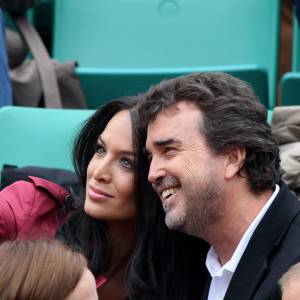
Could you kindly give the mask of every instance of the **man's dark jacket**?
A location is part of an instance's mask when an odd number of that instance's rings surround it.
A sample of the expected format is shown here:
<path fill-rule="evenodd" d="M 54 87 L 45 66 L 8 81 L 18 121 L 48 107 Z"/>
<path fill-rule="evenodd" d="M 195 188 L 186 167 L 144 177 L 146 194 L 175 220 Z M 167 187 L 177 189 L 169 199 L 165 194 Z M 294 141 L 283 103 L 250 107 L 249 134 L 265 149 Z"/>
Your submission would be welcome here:
<path fill-rule="evenodd" d="M 254 232 L 233 276 L 225 296 L 224 300 L 270 300 L 281 299 L 280 290 L 278 284 L 279 279 L 288 269 L 292 265 L 300 261 L 300 202 L 288 189 L 281 181 L 279 193 Z M 211 279 L 207 272 L 207 278 L 203 299 L 207 299 L 208 292 Z"/>

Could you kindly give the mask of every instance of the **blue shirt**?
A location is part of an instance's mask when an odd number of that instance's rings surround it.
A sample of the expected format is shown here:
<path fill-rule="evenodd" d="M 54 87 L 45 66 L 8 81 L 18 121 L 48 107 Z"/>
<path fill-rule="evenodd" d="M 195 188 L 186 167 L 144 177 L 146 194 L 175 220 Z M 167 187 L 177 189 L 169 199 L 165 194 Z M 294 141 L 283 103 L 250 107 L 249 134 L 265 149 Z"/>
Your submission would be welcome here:
<path fill-rule="evenodd" d="M 3 106 L 8 105 L 12 105 L 12 93 L 11 84 L 8 73 L 8 62 L 6 49 L 5 38 L 5 23 L 4 16 L 1 9 L 0 10 L 0 107 Z"/>

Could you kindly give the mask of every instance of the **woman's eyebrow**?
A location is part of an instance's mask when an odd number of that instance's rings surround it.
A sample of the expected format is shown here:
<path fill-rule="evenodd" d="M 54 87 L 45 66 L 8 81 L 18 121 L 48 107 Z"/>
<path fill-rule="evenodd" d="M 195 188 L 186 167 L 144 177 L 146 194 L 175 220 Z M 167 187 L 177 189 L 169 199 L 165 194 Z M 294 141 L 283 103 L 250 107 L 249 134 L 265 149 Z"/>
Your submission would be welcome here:
<path fill-rule="evenodd" d="M 117 152 L 122 155 L 132 156 L 135 156 L 135 153 L 133 151 L 127 150 L 121 150 Z"/>
<path fill-rule="evenodd" d="M 101 135 L 99 135 L 98 137 L 98 141 L 97 139 L 98 143 L 100 141 L 104 146 L 105 144 L 105 143 L 103 139 L 102 140 Z"/>
<path fill-rule="evenodd" d="M 121 149 L 117 151 L 119 155 L 134 156 L 135 156 L 135 152 L 131 150 L 123 149 Z M 99 135 L 98 139 L 99 143 L 100 141 L 105 147 L 106 145 L 105 141 L 101 138 L 101 135 Z"/>

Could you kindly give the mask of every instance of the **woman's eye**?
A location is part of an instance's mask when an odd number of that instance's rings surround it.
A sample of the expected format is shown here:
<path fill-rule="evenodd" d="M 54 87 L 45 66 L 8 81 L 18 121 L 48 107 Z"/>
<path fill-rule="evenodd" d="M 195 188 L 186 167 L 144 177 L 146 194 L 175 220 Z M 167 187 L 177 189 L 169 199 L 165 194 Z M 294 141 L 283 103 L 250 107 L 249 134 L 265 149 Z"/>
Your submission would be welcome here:
<path fill-rule="evenodd" d="M 128 169 L 133 169 L 133 162 L 132 160 L 125 157 L 124 157 L 120 159 L 120 165 L 125 168 Z"/>
<path fill-rule="evenodd" d="M 97 144 L 95 147 L 95 152 L 98 154 L 103 155 L 101 154 L 105 153 L 105 149 L 102 144 Z"/>

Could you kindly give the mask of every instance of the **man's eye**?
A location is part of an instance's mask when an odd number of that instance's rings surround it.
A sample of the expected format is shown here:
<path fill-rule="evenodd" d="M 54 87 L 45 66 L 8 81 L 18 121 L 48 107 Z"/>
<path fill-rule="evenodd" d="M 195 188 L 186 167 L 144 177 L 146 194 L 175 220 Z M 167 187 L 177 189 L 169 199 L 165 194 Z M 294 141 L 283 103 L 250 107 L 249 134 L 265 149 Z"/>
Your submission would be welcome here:
<path fill-rule="evenodd" d="M 120 165 L 125 168 L 128 169 L 133 169 L 133 165 L 134 165 L 132 160 L 125 157 L 124 157 L 120 159 Z"/>
<path fill-rule="evenodd" d="M 164 150 L 165 154 L 170 155 L 174 154 L 176 150 L 176 148 L 172 147 L 166 147 Z"/>
<path fill-rule="evenodd" d="M 97 145 L 96 143 L 95 149 L 95 153 L 100 154 L 98 155 L 103 155 L 101 154 L 105 153 L 105 149 L 103 145 L 98 143 Z"/>

